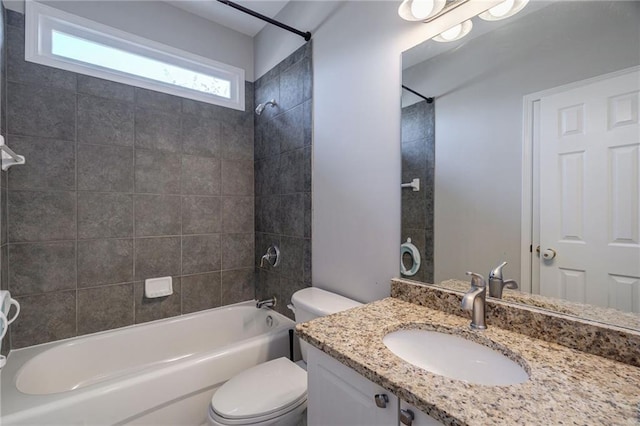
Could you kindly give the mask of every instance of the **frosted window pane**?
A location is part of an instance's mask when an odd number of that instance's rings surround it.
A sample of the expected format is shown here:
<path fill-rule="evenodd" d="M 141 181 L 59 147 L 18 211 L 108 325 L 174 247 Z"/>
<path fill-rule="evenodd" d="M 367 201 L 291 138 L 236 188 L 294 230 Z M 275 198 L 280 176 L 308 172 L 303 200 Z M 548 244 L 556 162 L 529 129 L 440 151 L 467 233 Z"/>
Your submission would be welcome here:
<path fill-rule="evenodd" d="M 52 54 L 59 56 L 117 71 L 197 91 L 222 97 L 227 99 L 231 99 L 231 82 L 226 80 L 176 66 L 118 49 L 73 36 L 54 30 L 52 30 Z"/>

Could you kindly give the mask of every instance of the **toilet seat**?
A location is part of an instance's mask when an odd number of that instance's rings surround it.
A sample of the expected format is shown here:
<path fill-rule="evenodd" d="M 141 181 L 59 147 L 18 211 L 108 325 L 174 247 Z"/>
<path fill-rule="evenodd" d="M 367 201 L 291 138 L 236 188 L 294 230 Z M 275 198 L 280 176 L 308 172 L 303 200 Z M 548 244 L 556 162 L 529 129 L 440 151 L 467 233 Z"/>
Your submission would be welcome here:
<path fill-rule="evenodd" d="M 224 384 L 212 397 L 209 412 L 210 417 L 218 423 L 228 425 L 254 424 L 264 422 L 287 414 L 306 404 L 307 392 L 307 373 L 302 368 L 286 358 L 279 358 L 251 368 L 237 375 Z"/>
<path fill-rule="evenodd" d="M 209 406 L 209 416 L 210 424 L 224 426 L 251 426 L 274 425 L 278 425 L 297 424 L 297 420 L 303 413 L 306 409 L 307 401 L 305 397 L 300 403 L 294 406 L 289 406 L 282 410 L 268 415 L 250 418 L 238 419 L 230 419 L 222 417 L 215 412 L 211 406 Z"/>

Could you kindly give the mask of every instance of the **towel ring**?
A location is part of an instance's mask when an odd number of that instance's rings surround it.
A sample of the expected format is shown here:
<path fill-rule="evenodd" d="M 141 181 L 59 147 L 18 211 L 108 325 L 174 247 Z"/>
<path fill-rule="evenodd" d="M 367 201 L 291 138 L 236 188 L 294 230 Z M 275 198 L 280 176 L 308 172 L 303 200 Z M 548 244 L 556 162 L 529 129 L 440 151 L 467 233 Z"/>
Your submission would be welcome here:
<path fill-rule="evenodd" d="M 401 245 L 400 255 L 400 267 L 402 275 L 409 276 L 414 276 L 418 272 L 421 263 L 421 259 L 419 251 L 417 247 L 411 242 L 411 238 L 407 238 L 407 241 Z M 404 255 L 408 253 L 412 260 L 412 265 L 408 270 L 403 261 Z"/>

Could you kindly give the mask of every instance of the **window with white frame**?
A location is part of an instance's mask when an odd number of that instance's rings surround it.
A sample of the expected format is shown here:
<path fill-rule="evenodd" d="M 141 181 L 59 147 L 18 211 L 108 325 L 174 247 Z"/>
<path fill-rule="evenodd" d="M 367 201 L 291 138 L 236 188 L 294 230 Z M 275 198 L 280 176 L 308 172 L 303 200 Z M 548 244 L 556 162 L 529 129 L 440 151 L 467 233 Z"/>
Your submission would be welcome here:
<path fill-rule="evenodd" d="M 208 59 L 123 32 L 33 1 L 27 1 L 26 13 L 25 59 L 29 61 L 96 77 L 145 88 L 244 111 L 244 70 Z"/>

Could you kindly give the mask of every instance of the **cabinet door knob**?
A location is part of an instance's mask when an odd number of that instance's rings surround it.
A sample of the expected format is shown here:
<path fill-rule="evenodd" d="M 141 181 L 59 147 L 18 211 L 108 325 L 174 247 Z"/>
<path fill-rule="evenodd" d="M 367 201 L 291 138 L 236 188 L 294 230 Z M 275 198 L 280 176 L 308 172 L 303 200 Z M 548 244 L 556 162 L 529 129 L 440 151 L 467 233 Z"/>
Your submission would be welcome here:
<path fill-rule="evenodd" d="M 401 424 L 409 426 L 411 426 L 414 419 L 414 414 L 411 410 L 405 409 L 401 409 L 400 412 L 400 420 Z"/>
<path fill-rule="evenodd" d="M 389 397 L 385 394 L 376 394 L 374 397 L 375 402 L 377 407 L 382 408 L 386 408 L 388 401 L 389 403 Z"/>

